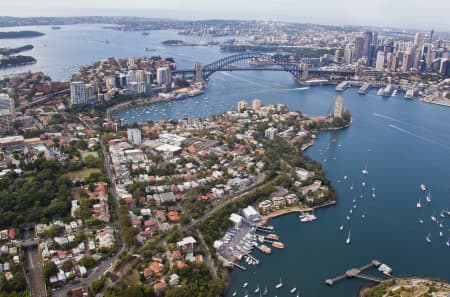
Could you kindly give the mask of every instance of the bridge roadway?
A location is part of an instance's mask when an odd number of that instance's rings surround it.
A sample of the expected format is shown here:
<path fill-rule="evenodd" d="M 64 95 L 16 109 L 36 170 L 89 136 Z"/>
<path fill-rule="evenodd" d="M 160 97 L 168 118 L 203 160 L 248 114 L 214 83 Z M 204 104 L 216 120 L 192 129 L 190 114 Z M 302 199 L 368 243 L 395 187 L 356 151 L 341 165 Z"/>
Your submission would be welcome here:
<path fill-rule="evenodd" d="M 215 72 L 227 71 L 225 72 L 242 71 L 281 71 L 286 72 L 286 70 L 282 68 L 255 67 L 227 67 L 225 68 L 220 68 Z M 324 75 L 329 76 L 327 75 L 350 76 L 354 76 L 356 71 L 346 71 L 316 70 L 312 70 L 308 70 L 308 74 L 321 76 Z M 195 74 L 195 70 L 191 69 L 182 69 L 176 70 L 171 71 L 172 74 L 184 76 L 191 75 L 193 76 Z"/>
<path fill-rule="evenodd" d="M 22 105 L 16 106 L 16 111 L 20 111 L 27 108 L 32 106 L 33 105 L 38 103 L 42 103 L 51 99 L 58 95 L 70 95 L 70 89 L 65 89 L 63 90 L 42 96 L 35 99 L 33 101 Z"/>

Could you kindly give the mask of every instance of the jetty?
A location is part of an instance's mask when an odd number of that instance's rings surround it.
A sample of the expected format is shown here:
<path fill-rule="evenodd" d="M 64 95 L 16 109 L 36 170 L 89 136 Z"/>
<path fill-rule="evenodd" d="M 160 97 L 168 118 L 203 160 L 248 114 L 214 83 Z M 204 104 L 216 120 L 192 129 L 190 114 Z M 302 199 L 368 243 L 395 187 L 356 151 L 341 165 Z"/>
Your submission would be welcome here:
<path fill-rule="evenodd" d="M 274 227 L 272 226 L 258 226 L 255 228 L 259 231 L 261 231 L 265 232 L 270 233 L 274 231 Z"/>
<path fill-rule="evenodd" d="M 234 266 L 244 271 L 246 271 L 246 267 L 245 267 L 234 262 L 231 262 L 232 266 Z"/>
<path fill-rule="evenodd" d="M 344 274 L 325 280 L 325 283 L 330 286 L 333 286 L 336 282 L 346 278 L 358 278 L 367 280 L 380 283 L 384 280 L 384 279 L 369 275 L 368 275 L 361 273 L 368 269 L 374 267 L 378 267 L 382 265 L 382 263 L 377 260 L 372 260 L 371 262 L 363 266 L 358 268 L 354 268 L 347 270 Z"/>

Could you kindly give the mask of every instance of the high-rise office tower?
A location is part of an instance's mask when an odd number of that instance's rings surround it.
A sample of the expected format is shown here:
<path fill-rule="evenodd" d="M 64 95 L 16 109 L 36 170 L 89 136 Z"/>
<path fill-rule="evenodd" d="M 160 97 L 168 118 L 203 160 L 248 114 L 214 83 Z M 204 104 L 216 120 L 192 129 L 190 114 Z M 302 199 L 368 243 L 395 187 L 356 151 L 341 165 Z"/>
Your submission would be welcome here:
<path fill-rule="evenodd" d="M 352 53 L 353 55 L 353 50 L 351 46 L 349 45 L 347 45 L 344 51 L 344 63 L 347 64 L 351 64 L 353 60 Z"/>
<path fill-rule="evenodd" d="M 415 35 L 414 43 L 414 47 L 417 48 L 421 47 L 423 43 L 423 37 L 421 33 L 419 32 L 418 31 Z"/>
<path fill-rule="evenodd" d="M 335 100 L 334 112 L 333 116 L 336 118 L 340 118 L 342 117 L 343 107 L 343 102 L 344 100 L 342 96 L 338 96 Z"/>
<path fill-rule="evenodd" d="M 237 103 L 237 111 L 240 112 L 246 109 L 247 109 L 248 105 L 247 101 L 243 100 L 239 101 Z"/>
<path fill-rule="evenodd" d="M 376 65 L 376 69 L 382 71 L 384 70 L 385 56 L 384 52 L 383 51 L 379 51 L 377 52 Z"/>
<path fill-rule="evenodd" d="M 158 85 L 164 85 L 162 84 L 169 85 L 171 80 L 170 68 L 166 67 L 161 67 L 157 69 L 157 81 Z"/>
<path fill-rule="evenodd" d="M 369 57 L 370 46 L 373 44 L 373 33 L 369 31 L 367 31 L 363 33 L 364 44 L 363 45 L 362 56 L 367 57 Z"/>
<path fill-rule="evenodd" d="M 261 100 L 259 99 L 254 99 L 252 102 L 252 109 L 255 110 L 259 110 L 261 107 Z"/>
<path fill-rule="evenodd" d="M 356 37 L 355 40 L 354 52 L 353 53 L 352 61 L 356 61 L 362 57 L 363 57 L 363 54 L 365 41 L 363 37 Z"/>

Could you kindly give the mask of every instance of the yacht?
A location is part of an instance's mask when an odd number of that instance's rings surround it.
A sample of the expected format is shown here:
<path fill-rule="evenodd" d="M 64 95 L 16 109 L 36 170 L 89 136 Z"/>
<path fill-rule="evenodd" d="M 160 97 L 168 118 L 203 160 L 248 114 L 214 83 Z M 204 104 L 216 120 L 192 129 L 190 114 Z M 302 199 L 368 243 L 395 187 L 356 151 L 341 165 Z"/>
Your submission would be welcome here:
<path fill-rule="evenodd" d="M 351 236 L 351 230 L 349 230 L 348 236 L 346 240 L 346 243 L 347 245 L 351 243 L 350 234 Z"/>
<path fill-rule="evenodd" d="M 426 191 L 426 187 L 425 184 L 421 184 L 420 187 L 422 191 Z"/>
<path fill-rule="evenodd" d="M 233 297 L 237 295 L 237 292 L 235 290 L 232 295 Z"/>
<path fill-rule="evenodd" d="M 416 207 L 418 208 L 421 208 L 421 200 L 419 197 L 419 201 L 416 203 Z"/>
<path fill-rule="evenodd" d="M 362 169 L 362 173 L 365 175 L 369 175 L 368 174 L 367 166 L 365 166 L 363 170 Z"/>
<path fill-rule="evenodd" d="M 426 196 L 426 200 L 427 202 L 431 202 L 432 200 L 431 196 L 431 192 L 429 191 Z"/>
<path fill-rule="evenodd" d="M 441 237 L 443 237 L 443 232 L 441 230 L 439 233 L 440 238 Z"/>
<path fill-rule="evenodd" d="M 374 193 L 372 193 L 372 197 L 375 198 L 376 196 L 376 194 Z"/>
<path fill-rule="evenodd" d="M 280 276 L 280 280 L 279 283 L 275 285 L 275 288 L 279 289 L 280 288 L 283 286 L 282 280 Z"/>
<path fill-rule="evenodd" d="M 352 209 L 351 210 L 350 208 L 349 213 L 352 214 Z"/>
<path fill-rule="evenodd" d="M 440 211 L 440 216 L 441 218 L 445 218 L 445 214 L 443 208 L 441 212 Z"/>
<path fill-rule="evenodd" d="M 345 218 L 348 220 L 350 220 L 350 217 L 348 216 Z"/>
<path fill-rule="evenodd" d="M 365 187 L 366 183 L 364 182 L 362 182 L 362 186 Z"/>
<path fill-rule="evenodd" d="M 266 286 L 265 284 L 265 287 L 262 293 L 264 296 L 268 294 L 267 284 Z"/>
<path fill-rule="evenodd" d="M 431 216 L 431 220 L 434 222 L 438 221 L 437 220 L 435 216 L 435 211 L 433 211 L 433 214 Z"/>
<path fill-rule="evenodd" d="M 339 231 L 341 231 L 345 228 L 344 227 L 342 224 L 339 228 Z"/>
<path fill-rule="evenodd" d="M 419 223 L 422 224 L 425 222 L 421 219 L 419 219 Z"/>
<path fill-rule="evenodd" d="M 245 291 L 245 293 L 244 297 L 248 297 L 249 296 L 247 291 Z"/>
<path fill-rule="evenodd" d="M 364 219 L 365 218 L 365 214 L 363 214 L 360 216 Z"/>
<path fill-rule="evenodd" d="M 443 221 L 442 218 L 439 224 L 439 227 L 442 228 L 443 228 Z"/>
<path fill-rule="evenodd" d="M 347 176 L 344 176 L 343 179 L 346 180 L 347 178 Z"/>
<path fill-rule="evenodd" d="M 244 288 L 246 288 L 248 286 L 248 282 L 246 282 L 241 286 Z"/>
<path fill-rule="evenodd" d="M 290 291 L 291 294 L 295 293 L 297 289 L 296 287 L 293 287 Z"/>
<path fill-rule="evenodd" d="M 254 293 L 258 293 L 260 291 L 259 284 L 257 284 L 257 286 L 255 290 L 254 289 Z"/>
<path fill-rule="evenodd" d="M 353 190 L 354 188 L 353 183 L 350 188 L 350 190 Z"/>
<path fill-rule="evenodd" d="M 431 243 L 430 232 L 426 237 L 425 239 L 427 243 Z"/>
<path fill-rule="evenodd" d="M 448 239 L 446 243 L 447 246 L 450 247 L 450 239 Z"/>

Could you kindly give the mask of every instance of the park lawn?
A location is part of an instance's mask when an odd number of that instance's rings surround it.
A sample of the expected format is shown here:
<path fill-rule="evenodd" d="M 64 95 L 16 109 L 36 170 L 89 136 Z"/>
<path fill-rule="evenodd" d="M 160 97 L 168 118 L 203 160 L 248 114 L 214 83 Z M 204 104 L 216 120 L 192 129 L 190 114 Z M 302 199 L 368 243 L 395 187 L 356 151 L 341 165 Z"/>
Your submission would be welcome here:
<path fill-rule="evenodd" d="M 133 269 L 133 271 L 125 276 L 124 279 L 125 283 L 130 286 L 133 286 L 141 284 L 139 272 L 135 269 Z"/>
<path fill-rule="evenodd" d="M 81 156 L 83 161 L 86 160 L 87 157 L 90 156 L 97 158 L 99 157 L 99 156 L 98 152 L 84 152 L 80 154 L 82 155 Z"/>
<path fill-rule="evenodd" d="M 100 168 L 84 168 L 84 169 L 76 171 L 70 172 L 66 175 L 70 178 L 85 178 L 89 177 L 92 173 L 100 173 L 102 172 Z"/>

